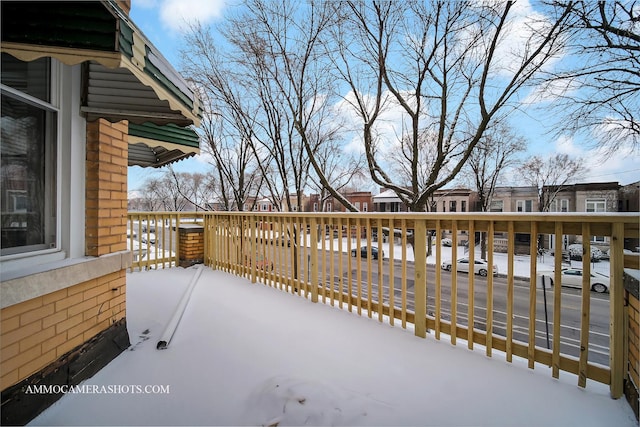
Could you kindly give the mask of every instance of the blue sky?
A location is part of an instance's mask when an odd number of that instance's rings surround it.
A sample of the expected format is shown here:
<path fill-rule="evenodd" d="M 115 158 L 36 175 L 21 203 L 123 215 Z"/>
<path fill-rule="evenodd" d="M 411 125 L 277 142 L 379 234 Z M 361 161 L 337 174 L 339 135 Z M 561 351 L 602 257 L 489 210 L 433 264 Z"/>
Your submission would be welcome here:
<path fill-rule="evenodd" d="M 229 13 L 239 1 L 211 0 L 132 0 L 132 8 L 130 16 L 135 23 L 176 69 L 180 69 L 180 49 L 182 45 L 185 22 L 198 20 L 204 24 L 214 24 L 224 19 L 225 13 Z M 511 119 L 512 124 L 517 124 L 519 132 L 530 141 L 530 153 L 543 155 L 547 153 L 561 152 L 584 158 L 588 172 L 581 182 L 596 182 L 617 181 L 623 185 L 640 180 L 640 156 L 631 156 L 627 153 L 619 153 L 607 158 L 599 150 L 591 148 L 583 141 L 579 141 L 568 135 L 557 137 L 545 134 L 546 122 L 532 110 L 528 113 Z M 129 182 L 128 186 L 130 191 L 140 188 L 148 177 L 164 172 L 166 168 L 156 170 L 148 168 L 133 167 L 129 169 Z M 176 163 L 173 168 L 178 171 L 203 172 L 211 167 L 202 155 Z M 528 2 L 520 0 L 520 7 L 530 7 Z"/>

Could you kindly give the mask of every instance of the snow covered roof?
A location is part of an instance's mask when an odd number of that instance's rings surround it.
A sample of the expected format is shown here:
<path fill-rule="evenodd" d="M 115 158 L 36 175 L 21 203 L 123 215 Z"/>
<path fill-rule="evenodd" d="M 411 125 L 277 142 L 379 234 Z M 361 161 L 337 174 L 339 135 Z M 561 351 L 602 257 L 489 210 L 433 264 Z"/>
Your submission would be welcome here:
<path fill-rule="evenodd" d="M 386 190 L 375 196 L 373 196 L 373 199 L 374 203 L 400 203 L 401 201 L 399 197 L 397 195 L 393 190 Z"/>

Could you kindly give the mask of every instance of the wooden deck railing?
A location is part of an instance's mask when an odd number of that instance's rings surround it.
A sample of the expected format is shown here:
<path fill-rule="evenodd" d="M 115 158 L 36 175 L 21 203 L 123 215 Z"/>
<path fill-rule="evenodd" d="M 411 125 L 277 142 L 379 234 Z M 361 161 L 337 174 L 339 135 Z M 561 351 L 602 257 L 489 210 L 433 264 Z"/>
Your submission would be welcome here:
<path fill-rule="evenodd" d="M 503 352 L 508 362 L 515 356 L 527 359 L 530 369 L 537 362 L 550 366 L 554 378 L 564 371 L 577 374 L 579 386 L 585 387 L 588 378 L 609 385 L 614 399 L 622 396 L 626 367 L 625 345 L 627 337 L 623 283 L 623 267 L 638 268 L 638 257 L 624 255 L 624 238 L 638 238 L 639 223 L 637 214 L 483 214 L 479 213 L 439 214 L 382 214 L 378 213 L 330 214 L 279 213 L 275 214 L 206 212 L 197 214 L 130 214 L 130 230 L 148 221 L 162 222 L 169 231 L 190 216 L 204 225 L 204 259 L 208 266 L 308 298 L 394 324 L 413 325 L 416 336 L 442 339 L 445 334 L 454 346 L 458 338 L 465 340 L 469 349 L 482 345 L 489 357 L 495 349 Z M 593 235 L 609 242 L 610 293 L 604 295 L 592 293 L 589 280 L 592 264 L 588 256 L 582 256 L 583 282 L 580 290 L 563 290 L 561 271 L 563 264 L 562 251 L 556 251 L 549 274 L 555 285 L 550 289 L 541 287 L 537 253 L 542 236 L 552 236 L 556 242 L 563 242 L 565 236 L 581 240 L 585 254 L 590 254 Z M 459 245 L 462 236 L 469 236 L 470 242 L 480 231 L 507 240 L 507 254 L 494 253 L 494 239 L 487 239 L 487 261 L 489 274 L 485 277 L 462 273 L 453 268 L 449 274 L 440 268 L 442 262 L 466 256 L 472 266 L 479 258 L 475 251 Z M 178 258 L 158 257 L 134 262 L 135 267 L 156 268 Z M 506 261 L 506 269 L 495 276 L 489 273 L 500 256 Z M 529 259 L 524 278 L 516 276 L 516 262 Z M 516 256 L 516 240 L 520 251 L 528 235 L 528 257 Z M 442 248 L 440 238 L 446 231 L 451 237 L 451 248 Z M 165 236 L 160 239 L 166 247 L 177 240 Z M 373 246 L 385 252 L 374 258 Z M 567 342 L 575 342 L 575 352 L 568 349 Z"/>
<path fill-rule="evenodd" d="M 165 212 L 129 212 L 127 226 L 127 247 L 132 253 L 133 260 L 131 270 L 166 268 L 179 265 L 179 225 L 184 224 L 203 224 L 203 215 L 199 213 Z"/>

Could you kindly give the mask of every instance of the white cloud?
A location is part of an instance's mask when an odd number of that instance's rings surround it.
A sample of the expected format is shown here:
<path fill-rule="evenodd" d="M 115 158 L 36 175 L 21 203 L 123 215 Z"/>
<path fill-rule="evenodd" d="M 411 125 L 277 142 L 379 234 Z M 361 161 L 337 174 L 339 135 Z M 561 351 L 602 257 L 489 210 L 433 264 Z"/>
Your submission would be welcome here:
<path fill-rule="evenodd" d="M 616 181 L 623 185 L 628 184 L 639 179 L 640 175 L 640 169 L 638 166 L 638 157 L 634 156 L 623 150 L 612 153 L 608 153 L 605 148 L 597 147 L 590 148 L 582 145 L 576 144 L 573 138 L 565 136 L 561 136 L 555 143 L 555 152 L 567 154 L 574 158 L 581 158 L 584 163 L 585 171 L 580 181 L 583 182 L 611 182 Z"/>
<path fill-rule="evenodd" d="M 535 11 L 528 2 L 517 1 L 514 6 L 512 20 L 504 33 L 505 37 L 501 40 L 496 52 L 496 58 L 502 59 L 504 68 L 513 72 L 522 66 L 522 59 L 525 54 L 530 54 L 530 48 L 529 43 L 534 32 L 541 31 L 546 27 L 551 25 L 551 22 L 543 15 Z M 547 69 L 551 68 L 561 58 L 555 57 L 547 61 L 543 68 Z M 541 40 L 537 37 L 535 37 L 536 42 Z"/>
<path fill-rule="evenodd" d="M 574 158 L 580 157 L 584 155 L 584 150 L 580 147 L 575 144 L 573 138 L 568 136 L 563 135 L 558 138 L 555 145 L 555 152 L 568 155 Z"/>
<path fill-rule="evenodd" d="M 198 21 L 205 24 L 214 20 L 220 17 L 226 4 L 226 0 L 160 0 L 160 18 L 164 26 L 173 31 L 184 32 L 186 29 L 186 25 Z M 150 0 L 143 0 L 147 2 Z"/>

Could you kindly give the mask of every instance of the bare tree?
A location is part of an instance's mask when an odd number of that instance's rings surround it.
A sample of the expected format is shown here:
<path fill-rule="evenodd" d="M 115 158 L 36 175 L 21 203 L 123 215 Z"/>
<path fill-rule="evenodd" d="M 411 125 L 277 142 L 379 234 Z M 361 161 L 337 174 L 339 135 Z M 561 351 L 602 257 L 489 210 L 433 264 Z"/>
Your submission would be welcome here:
<path fill-rule="evenodd" d="M 256 106 L 250 103 L 250 93 L 229 65 L 229 61 L 220 55 L 210 32 L 199 24 L 193 24 L 185 37 L 188 48 L 182 51 L 182 56 L 184 71 L 199 93 L 203 103 L 204 115 L 200 129 L 205 151 L 212 157 L 212 163 L 218 176 L 218 185 L 216 189 L 216 197 L 225 210 L 243 210 L 247 200 L 256 200 L 255 196 L 259 194 L 265 177 L 260 171 L 259 162 L 269 162 L 263 158 L 254 138 L 256 127 Z"/>
<path fill-rule="evenodd" d="M 361 181 L 366 179 L 366 172 L 363 166 L 363 160 L 362 156 L 359 157 L 348 155 L 343 151 L 338 140 L 328 141 L 318 146 L 314 156 L 317 165 L 324 175 L 324 180 L 329 183 L 331 189 L 343 195 L 347 193 L 348 188 L 354 184 L 354 181 Z M 320 201 L 319 211 L 325 211 L 327 201 L 331 200 L 333 196 L 330 190 L 323 184 L 323 180 L 319 177 L 317 173 L 312 173 L 309 180 L 320 196 Z"/>
<path fill-rule="evenodd" d="M 527 144 L 525 139 L 516 135 L 505 123 L 499 123 L 487 130 L 470 156 L 467 163 L 465 174 L 477 192 L 478 202 L 480 210 L 484 212 L 489 211 L 495 188 L 505 170 L 516 163 L 518 154 L 525 151 Z M 482 232 L 481 237 L 481 258 L 486 260 L 486 233 Z"/>
<path fill-rule="evenodd" d="M 582 159 L 573 159 L 567 154 L 557 153 L 546 160 L 539 156 L 533 156 L 526 160 L 520 169 L 522 174 L 523 181 L 537 188 L 538 194 L 538 204 L 540 212 L 548 212 L 553 202 L 559 193 L 581 176 L 584 171 Z"/>
<path fill-rule="evenodd" d="M 559 124 L 559 132 L 584 132 L 610 153 L 621 150 L 635 151 L 640 147 L 640 8 L 636 2 L 616 1 L 583 1 L 575 2 L 555 1 L 557 5 L 572 8 L 571 30 L 566 54 L 570 59 L 563 62 L 566 66 L 549 75 L 548 85 L 542 93 L 542 97 L 559 97 L 559 102 L 553 102 L 553 112 L 562 114 L 566 119 Z"/>
<path fill-rule="evenodd" d="M 215 193 L 216 185 L 215 175 L 211 172 L 206 174 L 198 173 L 190 173 L 186 172 L 178 173 L 170 166 L 165 176 L 171 181 L 170 186 L 187 204 L 193 207 L 196 211 L 201 210 L 209 210 L 207 204 L 212 200 Z"/>
<path fill-rule="evenodd" d="M 478 195 L 479 209 L 484 212 L 489 211 L 495 188 L 506 169 L 517 163 L 517 155 L 525 151 L 527 146 L 525 138 L 516 135 L 507 125 L 502 123 L 492 127 L 483 135 L 476 148 L 469 157 L 466 167 L 465 175 L 472 184 Z"/>
<path fill-rule="evenodd" d="M 561 46 L 559 36 L 570 11 L 570 7 L 549 9 L 549 15 L 521 28 L 525 41 L 517 46 L 506 47 L 507 36 L 517 23 L 512 13 L 512 3 L 413 1 L 408 2 L 364 1 L 339 3 L 341 28 L 335 29 L 333 57 L 339 74 L 351 90 L 345 99 L 362 122 L 362 138 L 371 179 L 381 187 L 392 189 L 411 211 L 425 211 L 430 195 L 454 180 L 492 122 L 504 116 L 517 104 L 517 96 L 546 63 L 556 55 Z M 382 120 L 391 107 L 402 112 L 403 131 L 399 138 L 402 144 L 408 179 L 398 176 L 389 159 L 389 142 L 381 131 Z M 424 144 L 424 135 L 429 135 L 430 144 Z M 433 152 L 428 156 L 423 155 L 426 148 Z"/>
<path fill-rule="evenodd" d="M 170 171 L 166 170 L 161 176 L 148 178 L 142 186 L 141 194 L 143 194 L 143 199 L 153 206 L 152 210 L 156 210 L 173 211 L 182 211 L 189 207 L 189 203 L 187 199 L 181 195 L 176 186 Z"/>

